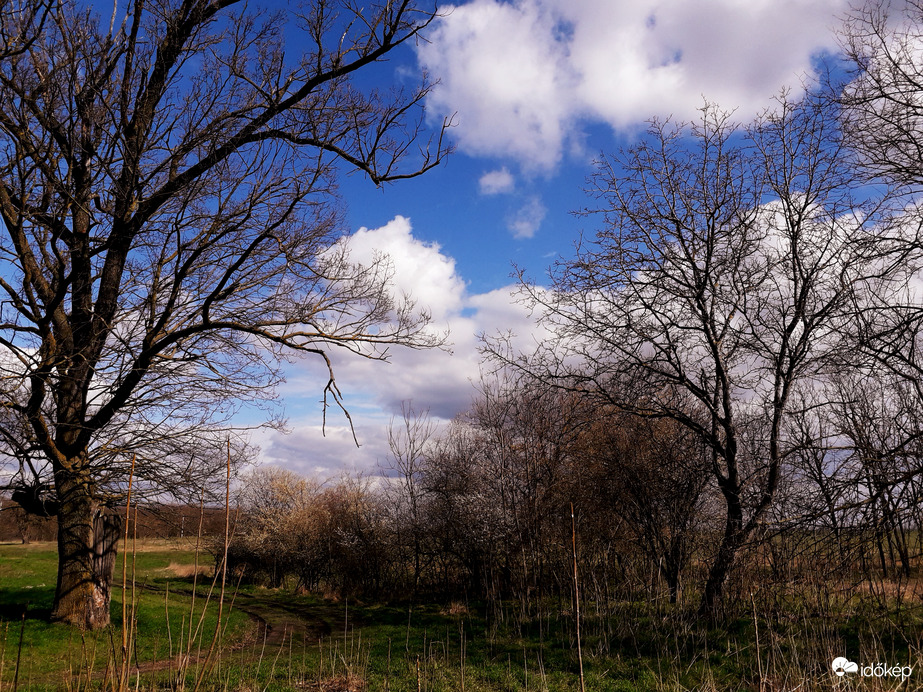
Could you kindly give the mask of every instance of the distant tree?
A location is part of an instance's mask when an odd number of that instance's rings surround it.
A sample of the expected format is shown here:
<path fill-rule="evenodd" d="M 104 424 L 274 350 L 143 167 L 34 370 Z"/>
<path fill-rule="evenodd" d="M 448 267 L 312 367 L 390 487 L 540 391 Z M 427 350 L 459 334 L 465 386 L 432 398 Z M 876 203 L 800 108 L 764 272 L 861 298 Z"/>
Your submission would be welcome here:
<path fill-rule="evenodd" d="M 426 330 L 427 316 L 388 291 L 389 267 L 385 257 L 365 266 L 351 262 L 344 244 L 336 192 L 336 176 L 344 169 L 358 170 L 378 185 L 435 167 L 446 152 L 440 138 L 417 149 L 426 82 L 413 91 L 365 89 L 352 78 L 417 36 L 436 15 L 408 0 L 360 5 L 348 0 L 313 0 L 260 13 L 233 0 L 134 0 L 101 18 L 91 4 L 29 0 L 0 8 L 0 210 L 4 239 L 0 244 L 0 340 L 4 407 L 28 433 L 5 435 L 10 451 L 27 460 L 21 468 L 49 486 L 58 511 L 59 570 L 52 618 L 90 629 L 108 624 L 107 576 L 94 573 L 94 521 L 104 504 L 123 491 L 135 455 L 135 484 L 167 493 L 212 472 L 223 453 L 205 453 L 239 401 L 266 402 L 280 379 L 279 361 L 296 352 L 316 354 L 330 366 L 329 350 L 336 346 L 369 358 L 384 358 L 389 345 L 431 346 L 439 340 Z M 323 393 L 339 401 L 332 368 Z"/>
<path fill-rule="evenodd" d="M 915 557 L 912 523 L 920 524 L 920 484 L 923 473 L 923 415 L 920 408 L 921 400 L 913 382 L 897 376 L 883 368 L 873 376 L 863 371 L 838 382 L 838 398 L 833 410 L 841 447 L 848 448 L 849 454 L 836 479 L 838 485 L 847 489 L 849 500 L 843 503 L 843 511 L 851 516 L 851 523 L 869 529 L 873 535 L 881 574 L 887 576 L 890 568 L 900 568 L 908 578 Z"/>
<path fill-rule="evenodd" d="M 459 587 L 466 593 L 491 594 L 494 560 L 501 546 L 498 527 L 502 524 L 501 509 L 487 486 L 487 475 L 483 473 L 486 445 L 480 431 L 462 416 L 455 420 L 429 445 L 423 476 L 423 484 L 427 492 L 425 523 L 428 542 L 434 553 L 434 560 L 430 563 L 434 571 L 433 578 L 446 592 Z"/>
<path fill-rule="evenodd" d="M 923 61 L 919 48 L 923 35 L 923 1 L 911 0 L 900 4 L 877 0 L 856 5 L 840 29 L 840 44 L 854 71 L 844 86 L 840 85 L 838 96 L 844 107 L 843 119 L 845 134 L 850 144 L 860 152 L 862 162 L 871 175 L 880 176 L 905 189 L 919 189 L 923 182 L 923 102 L 920 97 L 923 87 Z"/>
<path fill-rule="evenodd" d="M 241 520 L 229 549 L 229 562 L 234 569 L 243 569 L 249 579 L 265 578 L 271 587 L 279 587 L 288 573 L 296 573 L 305 586 L 313 586 L 325 571 L 329 560 L 322 536 L 327 523 L 319 506 L 320 485 L 288 470 L 275 467 L 267 467 L 253 470 L 244 477 L 238 497 L 238 502 L 242 513 Z"/>
<path fill-rule="evenodd" d="M 569 529 L 569 503 L 574 502 L 580 515 L 589 510 L 589 495 L 580 488 L 579 439 L 592 413 L 585 399 L 549 386 L 542 382 L 508 369 L 482 378 L 467 420 L 478 430 L 483 445 L 476 469 L 497 516 L 492 529 L 497 558 L 505 567 L 509 579 L 508 590 L 519 598 L 524 609 L 530 607 L 533 593 L 541 601 L 555 579 L 570 572 L 556 569 L 567 554 L 563 549 Z"/>
<path fill-rule="evenodd" d="M 389 460 L 390 468 L 398 474 L 391 480 L 395 528 L 401 535 L 396 538 L 398 545 L 407 545 L 412 555 L 413 573 L 413 592 L 415 596 L 423 572 L 424 546 L 428 532 L 425 518 L 427 497 L 429 490 L 426 486 L 427 450 L 436 433 L 436 423 L 430 419 L 428 411 L 416 412 L 409 400 L 401 405 L 402 419 L 398 424 L 392 419 L 388 430 Z"/>
<path fill-rule="evenodd" d="M 923 428 L 916 417 L 905 412 L 923 407 L 923 304 L 919 289 L 919 273 L 923 268 L 923 243 L 920 231 L 923 221 L 919 195 L 923 187 L 923 56 L 919 50 L 923 40 L 923 2 L 912 0 L 894 7 L 878 0 L 854 9 L 841 29 L 841 44 L 855 72 L 839 94 L 847 143 L 855 149 L 867 176 L 890 184 L 899 194 L 903 203 L 892 222 L 895 230 L 885 238 L 895 248 L 892 256 L 900 258 L 900 270 L 883 273 L 867 284 L 863 309 L 857 312 L 857 345 L 866 359 L 865 368 L 879 385 L 890 391 L 889 397 L 902 412 L 893 420 L 881 420 L 885 427 L 875 433 L 889 439 L 890 454 L 907 456 L 923 438 Z M 923 464 L 917 462 L 916 467 L 905 470 L 904 479 L 923 472 Z M 857 408 L 867 408 L 867 401 L 857 401 Z"/>

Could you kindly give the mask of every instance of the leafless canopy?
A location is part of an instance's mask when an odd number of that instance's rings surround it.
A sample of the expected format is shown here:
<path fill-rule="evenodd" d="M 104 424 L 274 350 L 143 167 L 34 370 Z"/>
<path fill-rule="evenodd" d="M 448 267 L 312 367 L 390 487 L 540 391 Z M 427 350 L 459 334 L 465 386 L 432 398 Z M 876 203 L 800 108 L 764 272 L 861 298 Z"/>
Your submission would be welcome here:
<path fill-rule="evenodd" d="M 3 223 L 0 324 L 7 406 L 29 422 L 30 436 L 11 429 L 8 442 L 21 447 L 25 438 L 49 459 L 66 459 L 91 446 L 140 450 L 152 442 L 225 418 L 238 398 L 265 399 L 279 375 L 273 364 L 288 348 L 322 354 L 332 344 L 378 358 L 389 344 L 430 345 L 435 339 L 423 330 L 426 317 L 387 292 L 388 262 L 362 266 L 351 263 L 341 244 L 334 178 L 346 163 L 379 184 L 435 166 L 445 152 L 438 141 L 403 166 L 420 133 L 419 107 L 428 85 L 410 93 L 363 91 L 349 81 L 352 74 L 416 35 L 434 16 L 405 2 L 365 8 L 349 3 L 315 2 L 298 12 L 253 14 L 231 2 L 137 2 L 103 17 L 72 2 L 4 9 L 0 74 L 0 211 Z"/>
<path fill-rule="evenodd" d="M 889 3 L 877 0 L 855 9 L 844 24 L 840 33 L 841 45 L 853 68 L 854 74 L 842 93 L 842 101 L 845 106 L 843 122 L 846 136 L 861 154 L 865 165 L 873 174 L 881 175 L 900 186 L 919 187 L 923 182 L 923 62 L 920 58 L 920 50 L 923 39 L 923 3 L 913 0 L 903 3 L 902 11 L 893 11 Z"/>

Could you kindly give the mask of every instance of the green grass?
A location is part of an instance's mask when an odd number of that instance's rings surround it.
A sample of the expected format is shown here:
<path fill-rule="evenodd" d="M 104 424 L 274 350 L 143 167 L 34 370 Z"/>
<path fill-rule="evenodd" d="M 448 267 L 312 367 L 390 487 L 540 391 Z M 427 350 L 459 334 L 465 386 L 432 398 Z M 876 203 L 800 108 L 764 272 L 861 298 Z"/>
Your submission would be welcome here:
<path fill-rule="evenodd" d="M 261 599 L 309 615 L 313 623 L 326 631 L 320 644 L 296 633 L 274 668 L 268 655 L 255 664 L 260 642 L 254 642 L 253 656 L 235 666 L 224 682 L 232 689 L 298 690 L 322 680 L 343 679 L 349 671 L 363 679 L 370 690 L 449 692 L 462 689 L 478 692 L 492 690 L 545 690 L 559 692 L 579 690 L 579 670 L 570 618 L 554 616 L 542 623 L 540 635 L 538 619 L 521 621 L 512 606 L 503 609 L 501 622 L 488 622 L 476 607 L 455 616 L 444 607 L 430 604 L 416 607 L 377 604 L 349 605 L 277 591 L 250 589 L 243 599 Z M 835 679 L 828 666 L 834 656 L 851 652 L 855 660 L 921 664 L 918 646 L 909 642 L 891 622 L 870 613 L 827 624 L 808 618 L 799 623 L 759 620 L 760 649 L 756 648 L 756 630 L 751 619 L 739 618 L 713 630 L 699 626 L 687 615 L 644 603 L 622 603 L 610 620 L 611 634 L 603 635 L 605 620 L 591 615 L 585 621 L 584 668 L 586 689 L 600 692 L 682 690 L 759 690 L 761 669 L 765 690 L 877 690 L 898 689 L 887 681 Z M 907 632 L 923 632 L 923 623 L 917 620 L 907 624 Z"/>
<path fill-rule="evenodd" d="M 400 604 L 344 602 L 245 585 L 235 595 L 225 643 L 203 690 L 385 690 L 392 692 L 574 691 L 580 688 L 573 618 L 558 602 L 546 604 L 544 616 L 523 617 L 515 604 L 501 604 L 488 619 L 485 604 Z M 923 616 L 918 605 L 898 612 L 884 612 L 871 601 L 849 600 L 827 609 L 814 608 L 805 592 L 778 599 L 754 622 L 745 609 L 716 629 L 695 621 L 691 608 L 639 600 L 611 602 L 607 613 L 598 613 L 593 602 L 585 603 L 582 633 L 585 685 L 590 692 L 652 692 L 690 690 L 882 690 L 923 688 Z M 83 635 L 72 628 L 49 622 L 56 565 L 54 545 L 0 545 L 0 692 L 12 689 L 21 628 L 23 642 L 19 690 L 100 689 L 107 662 L 121 657 L 121 588 L 115 588 L 112 607 L 113 625 L 108 631 Z M 181 632 L 187 632 L 192 579 L 180 576 L 195 558 L 189 546 L 144 542 L 133 553 L 136 577 L 137 659 L 145 669 L 138 682 L 139 689 L 176 689 Z M 915 670 L 909 686 L 901 687 L 886 680 L 836 679 L 828 667 L 835 655 L 845 655 L 861 663 L 913 664 Z M 206 651 L 215 627 L 215 604 L 208 607 L 202 646 Z M 197 614 L 210 580 L 199 578 Z M 193 665 L 184 681 L 191 690 L 196 670 Z M 257 631 L 252 624 L 254 617 L 270 625 Z"/>
<path fill-rule="evenodd" d="M 122 630 L 122 556 L 118 559 L 111 607 L 112 623 L 108 629 L 84 634 L 74 628 L 49 621 L 53 601 L 57 562 L 55 544 L 0 544 L 0 658 L 3 662 L 0 674 L 0 689 L 10 688 L 16 676 L 16 662 L 19 657 L 19 689 L 61 689 L 81 670 L 84 676 L 103 676 L 108 661 L 121 660 Z M 134 562 L 135 587 L 134 610 L 137 632 L 136 655 L 131 659 L 142 664 L 165 660 L 179 652 L 181 630 L 187 631 L 190 614 L 192 579 L 176 577 L 170 565 L 193 565 L 196 556 L 190 548 L 156 543 L 145 543 L 129 557 L 126 611 L 130 618 L 132 605 L 131 576 Z M 231 641 L 241 636 L 251 623 L 247 615 L 237 610 L 226 618 L 226 637 Z M 206 646 L 216 626 L 217 605 L 214 601 L 207 609 L 202 625 Z M 199 596 L 193 620 L 197 625 L 210 579 L 200 578 Z M 211 561 L 207 554 L 199 560 Z M 19 650 L 20 637 L 22 641 L 21 656 Z"/>

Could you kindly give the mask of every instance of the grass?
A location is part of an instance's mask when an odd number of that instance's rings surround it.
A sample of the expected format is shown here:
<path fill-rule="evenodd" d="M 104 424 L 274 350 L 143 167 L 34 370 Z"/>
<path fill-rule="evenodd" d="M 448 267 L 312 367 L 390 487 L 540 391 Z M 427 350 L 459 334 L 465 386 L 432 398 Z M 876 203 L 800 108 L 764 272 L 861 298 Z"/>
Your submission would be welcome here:
<path fill-rule="evenodd" d="M 221 649 L 200 690 L 285 690 L 421 692 L 483 692 L 501 690 L 567 692 L 580 689 L 574 625 L 570 612 L 547 604 L 542 615 L 523 616 L 514 603 L 490 609 L 479 603 L 420 604 L 355 603 L 248 586 L 237 591 Z M 636 599 L 585 604 L 582 632 L 586 689 L 594 692 L 710 690 L 923 690 L 923 618 L 918 604 L 898 612 L 883 610 L 871 600 L 852 597 L 819 608 L 809 594 L 794 592 L 769 601 L 756 597 L 739 613 L 717 629 L 695 621 L 691 607 Z M 53 544 L 0 545 L 0 691 L 13 690 L 20 637 L 23 643 L 17 683 L 20 690 L 71 690 L 113 687 L 105 665 L 121 656 L 121 589 L 114 590 L 111 630 L 83 635 L 67 626 L 49 623 L 57 558 Z M 189 546 L 144 540 L 133 551 L 136 574 L 137 662 L 141 671 L 130 679 L 129 689 L 194 689 L 197 672 L 195 664 L 182 672 L 179 655 L 187 647 L 195 555 Z M 911 665 L 915 670 L 909 680 L 833 676 L 829 662 L 839 654 L 863 664 Z M 207 610 L 201 641 L 190 649 L 203 660 L 216 624 L 214 603 Z M 198 577 L 196 620 L 209 579 Z"/>
<path fill-rule="evenodd" d="M 53 599 L 57 564 L 55 544 L 0 544 L 0 689 L 10 689 L 16 677 L 16 661 L 19 657 L 18 689 L 60 689 L 75 685 L 74 678 L 104 678 L 107 663 L 114 659 L 121 660 L 122 630 L 122 592 L 120 578 L 113 591 L 111 608 L 112 625 L 104 631 L 83 634 L 68 626 L 49 621 Z M 180 646 L 180 631 L 188 631 L 192 586 L 192 577 L 178 577 L 175 573 L 188 573 L 195 560 L 194 551 L 184 545 L 141 541 L 135 548 L 129 541 L 129 575 L 133 561 L 136 586 L 134 604 L 138 643 L 133 662 L 150 668 L 176 655 Z M 232 611 L 225 621 L 227 641 L 233 642 L 243 637 L 251 621 L 242 611 Z M 211 604 L 206 610 L 201 630 L 208 635 L 215 631 L 217 609 Z M 204 600 L 200 596 L 193 620 L 197 624 Z M 131 609 L 131 587 L 129 583 L 126 595 L 129 613 Z M 208 584 L 198 586 L 198 594 L 204 597 Z M 121 561 L 119 557 L 117 573 L 121 575 Z M 22 641 L 21 656 L 19 650 L 20 637 Z"/>

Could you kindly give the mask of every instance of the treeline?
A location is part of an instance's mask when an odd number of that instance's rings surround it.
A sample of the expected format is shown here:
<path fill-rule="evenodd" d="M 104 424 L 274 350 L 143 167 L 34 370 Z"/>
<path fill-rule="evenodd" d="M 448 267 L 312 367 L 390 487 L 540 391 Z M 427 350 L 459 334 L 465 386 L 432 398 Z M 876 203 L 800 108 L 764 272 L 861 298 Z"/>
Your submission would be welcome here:
<path fill-rule="evenodd" d="M 494 605 L 513 599 L 529 614 L 556 602 L 567 608 L 573 597 L 575 560 L 582 594 L 599 610 L 616 601 L 655 600 L 699 604 L 711 568 L 720 550 L 725 518 L 724 502 L 712 476 L 713 452 L 685 427 L 673 420 L 639 417 L 599 403 L 594 397 L 553 389 L 527 379 L 502 376 L 483 384 L 470 411 L 443 428 L 409 408 L 391 430 L 391 459 L 384 476 L 352 478 L 322 484 L 279 468 L 258 469 L 243 484 L 240 519 L 230 549 L 231 567 L 252 580 L 269 585 L 372 598 L 475 600 Z M 894 597 L 911 597 L 921 557 L 923 478 L 914 474 L 880 492 L 869 457 L 859 449 L 826 451 L 838 457 L 836 474 L 816 448 L 806 446 L 788 468 L 772 512 L 748 540 L 729 575 L 722 613 L 749 606 L 754 589 L 774 603 L 796 586 L 822 598 L 879 597 L 882 605 L 894 606 Z"/>
<path fill-rule="evenodd" d="M 194 543 L 199 532 L 203 536 L 224 535 L 225 510 L 212 507 L 197 507 L 186 505 L 145 503 L 146 504 L 130 511 L 128 522 L 128 536 L 143 539 L 187 538 Z M 57 516 L 46 516 L 26 511 L 12 498 L 0 497 L 0 542 L 19 542 L 24 543 L 57 541 Z M 116 506 L 108 511 L 121 517 L 125 517 L 125 508 Z M 120 531 L 124 531 L 124 524 L 119 521 Z"/>

